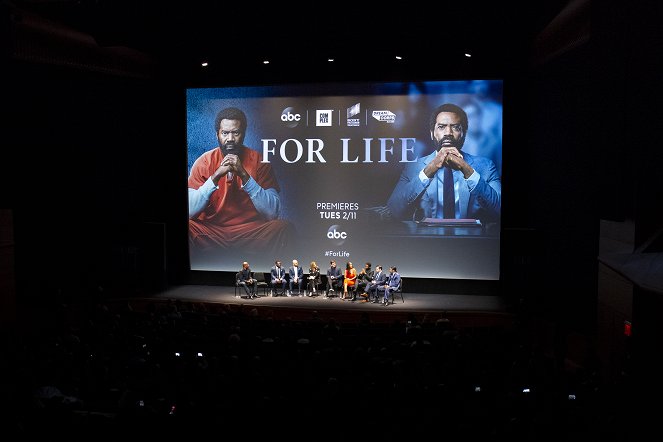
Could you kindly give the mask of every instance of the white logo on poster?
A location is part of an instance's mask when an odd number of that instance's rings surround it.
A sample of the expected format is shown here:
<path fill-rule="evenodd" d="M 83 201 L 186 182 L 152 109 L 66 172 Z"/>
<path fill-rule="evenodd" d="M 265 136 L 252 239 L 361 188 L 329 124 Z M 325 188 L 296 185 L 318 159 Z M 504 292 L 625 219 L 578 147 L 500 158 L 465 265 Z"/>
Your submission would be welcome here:
<path fill-rule="evenodd" d="M 327 238 L 333 240 L 335 245 L 342 245 L 348 237 L 347 232 L 343 231 L 339 231 L 340 227 L 339 225 L 333 225 L 328 228 Z"/>
<path fill-rule="evenodd" d="M 297 126 L 301 120 L 301 115 L 295 111 L 294 107 L 288 107 L 283 110 L 280 118 L 286 127 L 293 128 Z"/>
<path fill-rule="evenodd" d="M 347 108 L 347 126 L 350 127 L 355 127 L 360 126 L 360 119 L 358 118 L 352 118 L 354 117 L 360 113 L 360 103 L 356 103 L 356 104 L 352 106 Z"/>
<path fill-rule="evenodd" d="M 373 119 L 374 118 L 379 121 L 388 123 L 392 124 L 395 123 L 395 119 L 396 115 L 392 112 L 388 110 L 376 110 L 372 112 Z"/>
<path fill-rule="evenodd" d="M 316 110 L 316 126 L 332 126 L 332 116 L 333 110 Z"/>

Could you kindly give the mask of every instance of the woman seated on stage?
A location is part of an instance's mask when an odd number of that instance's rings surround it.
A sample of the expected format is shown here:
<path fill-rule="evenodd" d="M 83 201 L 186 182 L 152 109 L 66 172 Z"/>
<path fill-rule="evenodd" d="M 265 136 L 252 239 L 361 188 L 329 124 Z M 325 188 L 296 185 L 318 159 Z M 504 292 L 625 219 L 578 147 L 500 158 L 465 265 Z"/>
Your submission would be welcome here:
<path fill-rule="evenodd" d="M 311 261 L 308 273 L 307 282 L 307 296 L 312 296 L 313 294 L 317 294 L 317 286 L 321 283 L 320 270 L 316 262 L 315 261 Z"/>
<path fill-rule="evenodd" d="M 347 261 L 344 277 L 343 286 L 344 290 L 343 291 L 343 295 L 341 299 L 348 299 L 348 286 L 352 291 L 353 295 L 351 300 L 355 300 L 356 294 L 356 290 L 353 289 L 356 283 L 357 275 L 356 269 L 353 266 L 352 262 Z"/>

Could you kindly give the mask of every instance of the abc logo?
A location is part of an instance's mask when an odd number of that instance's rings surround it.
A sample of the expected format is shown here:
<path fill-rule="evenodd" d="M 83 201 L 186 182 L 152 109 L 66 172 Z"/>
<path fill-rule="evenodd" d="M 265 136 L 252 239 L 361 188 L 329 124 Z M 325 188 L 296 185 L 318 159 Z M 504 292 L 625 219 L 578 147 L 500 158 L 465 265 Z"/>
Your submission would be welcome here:
<path fill-rule="evenodd" d="M 347 232 L 343 231 L 339 231 L 340 227 L 339 225 L 333 225 L 328 228 L 327 234 L 327 238 L 333 240 L 335 245 L 341 245 L 344 243 L 348 236 Z"/>
<path fill-rule="evenodd" d="M 280 118 L 286 127 L 293 128 L 297 126 L 301 120 L 301 115 L 298 113 L 296 113 L 293 107 L 288 107 L 283 110 Z"/>

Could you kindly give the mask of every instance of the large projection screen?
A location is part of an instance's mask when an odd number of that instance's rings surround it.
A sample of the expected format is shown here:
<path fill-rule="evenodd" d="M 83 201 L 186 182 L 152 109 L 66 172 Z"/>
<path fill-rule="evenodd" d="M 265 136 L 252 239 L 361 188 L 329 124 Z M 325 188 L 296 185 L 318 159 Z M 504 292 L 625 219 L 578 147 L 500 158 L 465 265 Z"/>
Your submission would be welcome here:
<path fill-rule="evenodd" d="M 349 260 L 359 269 L 367 262 L 387 268 L 394 265 L 403 276 L 428 278 L 498 280 L 500 276 L 500 231 L 503 99 L 503 81 L 492 80 L 367 83 L 338 83 L 186 89 L 186 99 L 189 206 L 189 254 L 191 271 L 238 271 L 246 260 L 254 271 L 268 271 L 277 259 L 287 268 L 295 258 L 306 269 L 315 260 L 324 274 L 333 258 L 342 270 Z M 399 181 L 418 179 L 423 159 L 440 147 L 431 138 L 431 113 L 446 102 L 464 109 L 468 123 L 461 154 L 472 159 L 479 179 L 457 189 L 457 221 L 438 215 L 435 201 L 421 202 L 431 194 L 443 169 L 430 179 L 427 189 L 398 216 L 394 215 L 392 194 Z M 224 160 L 216 128 L 218 112 L 227 108 L 239 108 L 247 117 L 247 126 L 241 132 L 240 160 L 253 150 L 255 172 L 248 190 L 238 176 L 220 178 L 217 189 L 191 194 L 220 165 L 209 162 Z M 280 219 L 278 235 L 269 235 L 271 228 L 263 228 L 271 218 Z M 269 187 L 270 209 L 255 210 L 265 204 L 264 187 Z M 196 202 L 199 212 L 191 211 L 192 203 L 203 192 L 211 199 Z M 251 228 L 244 229 L 241 224 L 253 214 Z M 487 204 L 481 192 L 491 192 L 491 201 Z M 461 209 L 462 204 L 473 205 L 474 209 Z M 277 210 L 273 204 L 274 194 L 278 198 Z M 490 210 L 476 209 L 490 203 Z M 433 211 L 425 214 L 424 205 Z M 199 163 L 192 179 L 195 162 Z"/>

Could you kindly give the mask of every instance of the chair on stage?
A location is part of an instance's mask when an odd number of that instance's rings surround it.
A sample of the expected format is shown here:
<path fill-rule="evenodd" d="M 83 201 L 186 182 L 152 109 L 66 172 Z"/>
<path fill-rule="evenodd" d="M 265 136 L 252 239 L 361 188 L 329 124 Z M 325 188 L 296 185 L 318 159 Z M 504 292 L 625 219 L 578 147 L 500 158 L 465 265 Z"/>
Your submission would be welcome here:
<path fill-rule="evenodd" d="M 326 274 L 321 274 L 321 286 L 323 289 L 322 293 L 324 298 L 328 298 L 329 297 L 329 293 L 328 278 Z"/>
<path fill-rule="evenodd" d="M 278 296 L 285 296 L 289 285 L 288 279 L 289 275 L 286 273 L 284 278 L 285 284 L 281 283 L 273 283 L 271 280 L 271 272 L 270 274 L 270 280 L 269 285 L 271 293 L 271 296 L 275 297 Z"/>
<path fill-rule="evenodd" d="M 241 272 L 237 272 L 235 280 L 235 296 L 240 298 L 244 297 L 248 298 L 249 297 L 246 293 L 245 284 L 240 281 L 241 276 Z M 257 295 L 257 288 L 263 287 L 264 294 L 268 283 L 264 282 L 264 275 L 261 271 L 257 273 L 254 273 L 253 278 L 258 281 L 255 295 Z M 264 284 L 265 285 L 261 285 L 260 280 L 261 276 Z"/>
<path fill-rule="evenodd" d="M 306 283 L 305 292 L 308 296 L 314 296 L 312 295 L 318 296 L 321 292 L 322 279 L 322 275 L 318 275 L 318 277 L 314 279 L 310 279 L 310 274 L 306 273 L 305 276 Z"/>
<path fill-rule="evenodd" d="M 237 298 L 247 297 L 244 288 L 240 283 L 241 272 L 237 272 L 236 275 L 235 279 L 234 292 L 235 290 L 234 296 Z"/>
<path fill-rule="evenodd" d="M 345 300 L 349 300 L 356 301 L 357 295 L 358 295 L 357 288 L 357 281 L 356 278 L 354 284 L 350 285 L 347 286 L 348 293 L 348 297 L 343 299 Z M 340 296 L 342 300 L 343 298 L 343 291 L 341 288 L 341 292 L 339 296 Z"/>
<path fill-rule="evenodd" d="M 255 272 L 254 275 L 255 280 L 256 278 L 257 284 L 257 289 L 261 289 L 262 287 L 263 292 L 263 296 L 266 296 L 266 291 L 269 285 L 267 282 L 265 273 L 263 272 Z"/>
<path fill-rule="evenodd" d="M 404 303 L 403 290 L 403 277 L 401 277 L 398 287 L 394 290 L 391 290 L 390 293 L 391 300 L 391 304 L 394 304 L 394 300 L 395 296 L 400 296 L 402 303 Z"/>
<path fill-rule="evenodd" d="M 326 274 L 321 274 L 321 284 L 324 289 L 324 298 L 330 298 L 338 296 L 342 293 L 343 283 L 342 285 L 343 278 L 342 274 L 339 279 L 333 285 Z M 331 289 L 335 290 L 332 292 L 329 290 Z"/>

